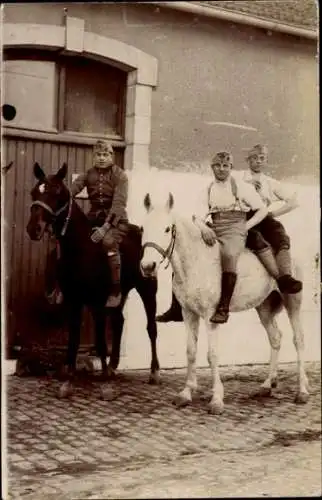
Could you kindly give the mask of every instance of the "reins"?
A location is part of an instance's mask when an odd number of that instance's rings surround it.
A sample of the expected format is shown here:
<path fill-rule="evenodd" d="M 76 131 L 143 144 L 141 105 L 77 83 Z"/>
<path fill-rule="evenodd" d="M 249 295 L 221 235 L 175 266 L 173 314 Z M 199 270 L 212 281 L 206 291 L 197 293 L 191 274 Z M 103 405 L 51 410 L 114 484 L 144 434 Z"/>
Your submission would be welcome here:
<path fill-rule="evenodd" d="M 160 246 L 156 243 L 152 242 L 145 242 L 142 247 L 142 255 L 146 247 L 147 248 L 150 247 L 150 248 L 154 248 L 156 250 L 162 255 L 163 259 L 161 262 L 162 264 L 168 258 L 168 262 L 164 269 L 167 269 L 170 263 L 170 260 L 173 254 L 176 237 L 176 227 L 174 223 L 171 228 L 171 239 L 169 244 L 166 250 L 165 250 Z"/>

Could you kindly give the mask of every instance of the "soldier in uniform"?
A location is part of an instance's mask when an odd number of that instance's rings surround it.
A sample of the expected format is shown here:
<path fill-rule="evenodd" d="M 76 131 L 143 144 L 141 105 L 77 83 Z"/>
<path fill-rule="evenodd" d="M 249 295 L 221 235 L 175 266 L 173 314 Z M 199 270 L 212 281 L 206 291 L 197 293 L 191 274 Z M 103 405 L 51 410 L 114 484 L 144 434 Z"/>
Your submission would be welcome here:
<path fill-rule="evenodd" d="M 126 210 L 128 195 L 128 180 L 124 171 L 118 166 L 114 164 L 114 154 L 112 146 L 106 140 L 98 140 L 94 146 L 93 151 L 93 167 L 88 170 L 85 174 L 78 176 L 71 186 L 71 192 L 73 196 L 78 195 L 86 186 L 90 204 L 90 209 L 87 215 L 93 228 L 92 241 L 96 243 L 102 242 L 103 246 L 106 251 L 111 271 L 112 287 L 110 296 L 108 298 L 105 306 L 111 308 L 117 307 L 121 301 L 121 291 L 120 282 L 121 262 L 119 246 L 128 230 L 128 218 Z"/>

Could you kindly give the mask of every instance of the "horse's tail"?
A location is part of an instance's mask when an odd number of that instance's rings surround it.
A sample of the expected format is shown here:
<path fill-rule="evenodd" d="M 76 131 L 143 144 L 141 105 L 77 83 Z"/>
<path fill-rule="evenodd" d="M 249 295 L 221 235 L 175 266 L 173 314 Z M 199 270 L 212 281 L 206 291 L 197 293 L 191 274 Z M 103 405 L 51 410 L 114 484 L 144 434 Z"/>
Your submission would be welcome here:
<path fill-rule="evenodd" d="M 281 311 L 281 310 L 283 306 L 283 300 L 282 296 L 279 292 L 278 290 L 273 290 L 268 297 L 268 299 L 271 310 L 272 313 L 276 314 Z"/>

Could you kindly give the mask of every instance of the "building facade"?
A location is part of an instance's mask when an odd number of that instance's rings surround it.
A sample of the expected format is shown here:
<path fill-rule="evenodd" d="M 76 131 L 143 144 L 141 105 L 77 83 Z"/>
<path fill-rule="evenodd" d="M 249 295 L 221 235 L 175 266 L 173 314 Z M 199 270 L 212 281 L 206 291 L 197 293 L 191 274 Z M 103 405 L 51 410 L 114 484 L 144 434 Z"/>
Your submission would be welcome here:
<path fill-rule="evenodd" d="M 3 62 L 5 102 L 15 106 L 17 113 L 13 122 L 3 123 L 3 164 L 14 162 L 5 177 L 5 225 L 7 324 L 11 342 L 17 333 L 30 332 L 31 300 L 43 292 L 43 277 L 48 243 L 31 243 L 25 231 L 29 210 L 29 192 L 33 184 L 32 166 L 36 160 L 48 172 L 55 172 L 64 161 L 68 162 L 70 176 L 89 169 L 92 145 L 98 137 L 109 137 L 117 151 L 117 162 L 127 170 L 146 170 L 151 165 L 168 170 L 207 172 L 209 156 L 218 149 L 227 148 L 234 153 L 236 168 L 245 168 L 244 151 L 254 143 L 265 142 L 270 148 L 270 172 L 277 177 L 317 179 L 319 158 L 317 43 L 315 3 L 308 1 L 283 2 L 285 8 L 275 11 L 277 2 L 266 2 L 266 12 L 258 10 L 259 2 L 191 2 L 39 4 L 7 4 L 3 16 Z M 298 14 L 294 5 L 303 11 Z"/>

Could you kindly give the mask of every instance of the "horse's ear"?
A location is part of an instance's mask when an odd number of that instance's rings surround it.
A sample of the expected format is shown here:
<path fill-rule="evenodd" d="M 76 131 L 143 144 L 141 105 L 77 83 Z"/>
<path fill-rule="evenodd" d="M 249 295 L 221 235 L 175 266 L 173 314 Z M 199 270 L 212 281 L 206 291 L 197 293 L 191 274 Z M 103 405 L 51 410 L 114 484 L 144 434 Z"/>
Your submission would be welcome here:
<path fill-rule="evenodd" d="M 61 180 L 63 180 L 66 176 L 68 168 L 66 162 L 64 162 L 62 166 L 58 171 L 56 175 L 57 178 Z"/>
<path fill-rule="evenodd" d="M 169 196 L 169 197 L 167 201 L 167 209 L 170 211 L 173 207 L 174 203 L 174 199 L 172 194 L 170 191 Z"/>
<path fill-rule="evenodd" d="M 149 193 L 148 192 L 145 196 L 144 201 L 144 207 L 145 207 L 147 211 L 149 211 L 151 207 L 151 201 Z"/>
<path fill-rule="evenodd" d="M 41 180 L 45 178 L 45 174 L 44 172 L 38 163 L 39 162 L 35 162 L 34 165 L 33 169 L 35 177 L 39 180 Z"/>

